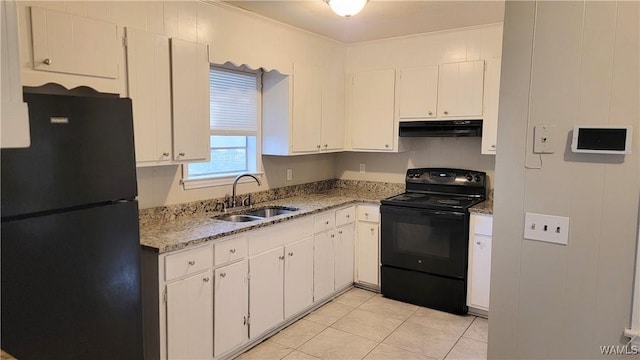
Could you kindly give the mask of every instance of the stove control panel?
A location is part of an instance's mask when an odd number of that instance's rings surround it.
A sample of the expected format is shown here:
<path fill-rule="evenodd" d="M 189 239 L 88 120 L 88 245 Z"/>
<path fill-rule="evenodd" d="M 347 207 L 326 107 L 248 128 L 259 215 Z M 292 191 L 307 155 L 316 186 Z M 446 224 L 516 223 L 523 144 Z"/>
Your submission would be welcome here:
<path fill-rule="evenodd" d="M 486 177 L 486 173 L 471 170 L 440 168 L 416 168 L 407 170 L 406 183 L 423 184 L 443 185 L 464 186 L 485 186 Z"/>

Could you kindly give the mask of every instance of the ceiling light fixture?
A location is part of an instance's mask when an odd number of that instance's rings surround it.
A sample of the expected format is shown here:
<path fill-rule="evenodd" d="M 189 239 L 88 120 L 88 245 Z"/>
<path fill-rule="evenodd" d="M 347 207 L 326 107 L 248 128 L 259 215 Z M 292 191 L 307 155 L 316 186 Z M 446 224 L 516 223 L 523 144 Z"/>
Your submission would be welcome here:
<path fill-rule="evenodd" d="M 331 8 L 335 13 L 339 15 L 347 18 L 352 16 L 360 12 L 364 7 L 369 0 L 324 0 Z"/>

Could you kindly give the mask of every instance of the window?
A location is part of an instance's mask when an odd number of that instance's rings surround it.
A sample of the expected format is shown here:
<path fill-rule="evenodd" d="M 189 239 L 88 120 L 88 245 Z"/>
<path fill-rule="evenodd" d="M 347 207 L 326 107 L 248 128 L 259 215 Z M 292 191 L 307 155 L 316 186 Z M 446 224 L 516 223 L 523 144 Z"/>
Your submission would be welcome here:
<path fill-rule="evenodd" d="M 210 162 L 190 163 L 184 167 L 184 178 L 185 188 L 209 186 L 230 183 L 235 176 L 242 173 L 256 173 L 261 171 L 259 139 L 260 119 L 260 72 L 240 70 L 242 69 L 217 66 L 211 66 L 209 75 L 210 93 Z"/>

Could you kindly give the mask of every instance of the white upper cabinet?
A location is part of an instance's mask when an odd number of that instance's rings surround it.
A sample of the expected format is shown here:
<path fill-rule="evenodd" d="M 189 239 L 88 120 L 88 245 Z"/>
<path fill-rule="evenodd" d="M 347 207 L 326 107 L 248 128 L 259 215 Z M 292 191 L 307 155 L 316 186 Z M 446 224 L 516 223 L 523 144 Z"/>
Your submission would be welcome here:
<path fill-rule="evenodd" d="M 481 148 L 481 154 L 496 154 L 496 148 L 497 133 L 498 119 L 499 97 L 501 66 L 501 57 L 491 58 L 486 60 L 486 66 L 484 90 L 484 101 L 483 132 Z"/>
<path fill-rule="evenodd" d="M 399 92 L 399 112 L 401 120 L 408 119 L 424 119 L 436 117 L 436 112 L 438 93 L 438 65 L 400 69 Z"/>
<path fill-rule="evenodd" d="M 136 159 L 138 166 L 151 165 L 158 165 L 172 161 L 172 146 L 170 62 L 169 39 L 162 35 L 153 34 L 132 28 L 126 28 L 126 34 L 127 74 L 128 94 L 132 101 L 135 137 L 135 147 Z"/>
<path fill-rule="evenodd" d="M 208 46 L 180 39 L 172 38 L 170 42 L 171 48 L 172 107 L 173 122 L 173 159 L 177 161 L 208 161 L 210 156 L 209 137 L 210 131 L 209 114 L 210 110 L 209 101 L 209 65 Z"/>
<path fill-rule="evenodd" d="M 18 30 L 16 6 L 15 1 L 1 1 L 0 6 L 0 12 L 1 58 L 0 63 L 2 68 L 1 84 L 1 104 L 0 108 L 1 114 L 1 128 L 0 132 L 1 136 L 0 144 L 2 148 L 24 148 L 30 146 L 30 140 L 28 110 L 27 104 L 23 102 L 19 60 Z"/>
<path fill-rule="evenodd" d="M 120 44 L 117 33 L 117 26 L 112 23 L 42 8 L 31 7 L 31 22 L 33 53 L 33 66 L 35 70 L 58 72 L 108 78 L 118 78 L 118 60 Z"/>
<path fill-rule="evenodd" d="M 482 116 L 483 112 L 483 96 L 484 60 L 478 60 L 444 64 L 439 66 L 438 97 L 438 118 L 457 117 Z"/>
<path fill-rule="evenodd" d="M 296 153 L 301 152 L 316 152 L 321 149 L 320 142 L 322 114 L 322 84 L 321 69 L 314 66 L 296 63 L 294 64 L 292 109 L 293 113 L 291 121 L 291 132 L 292 152 Z"/>
<path fill-rule="evenodd" d="M 274 71 L 266 72 L 263 77 L 263 154 L 272 155 L 294 155 L 324 152 L 341 151 L 344 147 L 344 74 L 336 69 L 327 69 L 312 65 L 296 62 L 293 66 L 293 75 L 284 75 Z"/>
<path fill-rule="evenodd" d="M 395 116 L 395 70 L 389 69 L 353 73 L 351 88 L 350 121 L 351 148 L 355 150 L 370 151 L 392 151 L 397 150 L 394 139 L 397 135 Z"/>

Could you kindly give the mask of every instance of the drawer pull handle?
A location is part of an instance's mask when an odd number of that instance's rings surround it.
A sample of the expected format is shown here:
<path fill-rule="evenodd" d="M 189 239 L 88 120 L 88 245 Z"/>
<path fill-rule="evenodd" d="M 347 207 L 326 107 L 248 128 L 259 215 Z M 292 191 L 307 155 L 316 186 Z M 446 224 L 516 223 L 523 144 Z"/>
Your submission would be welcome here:
<path fill-rule="evenodd" d="M 225 276 L 226 278 L 226 273 L 222 272 L 224 273 L 220 273 L 220 277 L 224 278 Z"/>
<path fill-rule="evenodd" d="M 206 283 L 209 282 L 210 278 L 209 280 L 209 277 L 205 277 L 204 279 L 203 277 L 203 281 Z"/>
<path fill-rule="evenodd" d="M 235 254 L 236 253 L 236 249 L 234 248 L 232 249 L 230 249 L 230 253 Z"/>
<path fill-rule="evenodd" d="M 284 260 L 285 257 L 283 256 L 279 256 L 279 260 Z"/>
<path fill-rule="evenodd" d="M 190 260 L 189 262 L 188 260 L 188 264 L 192 266 L 195 265 L 195 261 L 194 260 Z"/>
<path fill-rule="evenodd" d="M 293 252 L 289 252 L 288 254 L 291 258 L 294 254 Z"/>

